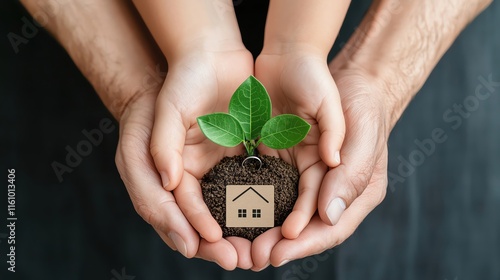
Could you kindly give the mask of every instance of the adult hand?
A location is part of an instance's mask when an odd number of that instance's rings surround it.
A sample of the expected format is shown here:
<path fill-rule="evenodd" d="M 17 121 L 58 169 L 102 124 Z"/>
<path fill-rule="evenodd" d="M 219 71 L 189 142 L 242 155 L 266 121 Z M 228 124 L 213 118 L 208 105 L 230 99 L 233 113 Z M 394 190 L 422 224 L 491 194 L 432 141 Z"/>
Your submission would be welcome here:
<path fill-rule="evenodd" d="M 59 7 L 54 1 L 44 0 L 39 1 L 23 0 L 22 2 L 32 14 L 46 14 L 48 19 L 45 26 L 59 41 L 85 76 L 94 87 L 107 108 L 120 123 L 120 135 L 116 157 L 117 167 L 138 213 L 160 233 L 168 234 L 167 229 L 174 227 L 193 243 L 188 252 L 193 256 L 198 250 L 199 238 L 176 204 L 172 194 L 163 188 L 149 152 L 150 137 L 154 118 L 154 105 L 163 79 L 150 71 L 165 62 L 134 8 L 129 2 L 118 0 L 103 1 L 95 0 L 86 0 L 69 2 Z M 184 248 L 175 248 L 171 239 L 163 238 L 172 248 L 182 250 Z"/>
<path fill-rule="evenodd" d="M 225 269 L 232 269 L 238 264 L 251 266 L 250 245 L 244 242 L 239 242 L 247 245 L 247 253 L 237 257 L 235 251 L 240 248 L 238 240 L 227 239 L 237 245 L 232 245 L 228 241 L 211 243 L 202 240 L 181 211 L 172 193 L 164 189 L 149 149 L 154 120 L 155 106 L 162 79 L 154 69 L 165 62 L 131 3 L 118 0 L 105 1 L 89 0 L 68 3 L 58 9 L 53 9 L 51 1 L 23 0 L 23 3 L 32 14 L 47 13 L 49 19 L 45 26 L 59 41 L 85 76 L 93 85 L 103 102 L 120 124 L 120 134 L 116 157 L 116 164 L 136 210 L 151 225 L 172 249 L 176 249 L 189 257 L 195 256 L 219 262 Z M 189 75 L 189 67 L 202 63 L 201 59 L 186 66 L 184 78 L 189 77 L 193 78 L 197 75 Z M 224 72 L 231 72 L 239 66 L 235 64 L 233 68 L 225 68 Z M 213 75 L 205 78 L 210 81 L 215 81 Z M 176 70 L 169 77 L 181 72 Z M 204 94 L 208 91 L 204 89 L 199 94 Z M 226 73 L 219 71 L 221 75 Z"/>
<path fill-rule="evenodd" d="M 347 128 L 343 147 L 341 151 L 342 163 L 329 171 L 324 178 L 319 194 L 318 205 L 319 212 L 314 215 L 309 223 L 296 239 L 281 239 L 275 233 L 270 239 L 279 240 L 275 246 L 272 242 L 256 240 L 254 246 L 261 246 L 261 251 L 270 252 L 269 258 L 272 265 L 279 266 L 289 261 L 320 253 L 341 243 L 350 236 L 363 220 L 385 197 L 387 182 L 387 154 L 388 118 L 386 114 L 386 99 L 385 92 L 379 84 L 361 71 L 350 70 L 337 72 L 333 75 L 339 89 Z M 340 195 L 352 201 L 333 227 L 323 221 L 329 221 L 326 209 L 331 200 Z M 265 253 L 254 257 L 254 263 L 259 264 L 265 259 Z"/>
<path fill-rule="evenodd" d="M 215 261 L 224 268 L 233 270 L 236 266 L 247 268 L 252 266 L 250 254 L 250 242 L 241 238 L 222 239 L 222 230 L 203 201 L 199 179 L 225 156 L 231 156 L 243 153 L 243 147 L 238 147 L 230 149 L 216 145 L 204 136 L 197 124 L 197 116 L 215 112 L 225 112 L 234 91 L 248 76 L 253 74 L 253 60 L 251 55 L 245 48 L 222 52 L 193 52 L 169 64 L 169 71 L 162 89 L 156 101 L 156 105 L 150 150 L 155 165 L 161 176 L 166 191 L 173 191 L 175 200 L 181 211 L 179 215 L 183 214 L 192 226 L 204 239 L 198 255 L 208 260 Z M 166 219 L 158 224 L 165 224 L 160 233 L 168 244 L 171 240 L 186 257 L 192 257 L 196 252 L 198 241 L 192 231 L 181 223 L 179 229 L 176 222 Z M 163 203 L 175 205 L 173 197 L 164 196 Z"/>
<path fill-rule="evenodd" d="M 387 182 L 387 140 L 389 133 L 412 98 L 418 91 L 440 58 L 465 26 L 492 1 L 490 0 L 467 1 L 461 0 L 452 7 L 443 3 L 427 0 L 417 3 L 392 0 L 380 0 L 374 2 L 360 26 L 330 65 L 331 70 L 340 92 L 347 130 L 341 152 L 342 164 L 327 173 L 322 183 L 318 204 L 318 212 L 295 240 L 282 239 L 278 231 L 269 231 L 268 238 L 256 239 L 252 249 L 261 248 L 260 253 L 253 250 L 254 263 L 256 267 L 262 264 L 268 256 L 272 265 L 279 265 L 287 261 L 318 253 L 339 244 L 349 237 L 370 211 L 381 202 L 385 195 Z M 332 213 L 337 213 L 338 221 L 332 218 Z M 419 27 L 416 33 L 415 25 Z"/>
<path fill-rule="evenodd" d="M 116 164 L 137 212 L 150 224 L 169 247 L 180 252 L 187 257 L 198 257 L 217 262 L 226 269 L 232 269 L 236 266 L 237 258 L 234 248 L 226 241 L 210 243 L 200 239 L 199 235 L 190 224 L 177 204 L 172 192 L 166 191 L 163 187 L 149 150 L 149 146 L 154 119 L 154 111 L 157 93 L 153 92 L 142 94 L 127 105 L 120 122 L 120 134 L 116 158 Z M 224 260 L 217 260 L 224 254 Z"/>

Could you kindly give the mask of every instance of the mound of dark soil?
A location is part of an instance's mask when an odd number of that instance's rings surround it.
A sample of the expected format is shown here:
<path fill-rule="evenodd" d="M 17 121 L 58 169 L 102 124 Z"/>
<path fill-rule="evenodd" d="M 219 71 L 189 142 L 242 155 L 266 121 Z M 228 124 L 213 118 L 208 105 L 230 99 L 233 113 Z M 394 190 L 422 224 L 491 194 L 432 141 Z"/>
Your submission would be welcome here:
<path fill-rule="evenodd" d="M 257 160 L 248 160 L 242 168 L 242 163 L 246 156 L 225 157 L 210 171 L 202 178 L 201 185 L 204 200 L 210 210 L 212 215 L 222 228 L 224 237 L 233 236 L 237 236 L 252 240 L 270 228 L 252 227 L 238 228 L 234 227 L 228 228 L 225 226 L 226 222 L 226 185 L 274 185 L 274 202 L 275 208 L 274 222 L 275 226 L 281 226 L 286 218 L 292 210 L 298 195 L 298 189 L 299 173 L 297 168 L 285 162 L 284 160 L 270 156 L 261 155 L 262 167 L 258 169 L 259 164 Z"/>

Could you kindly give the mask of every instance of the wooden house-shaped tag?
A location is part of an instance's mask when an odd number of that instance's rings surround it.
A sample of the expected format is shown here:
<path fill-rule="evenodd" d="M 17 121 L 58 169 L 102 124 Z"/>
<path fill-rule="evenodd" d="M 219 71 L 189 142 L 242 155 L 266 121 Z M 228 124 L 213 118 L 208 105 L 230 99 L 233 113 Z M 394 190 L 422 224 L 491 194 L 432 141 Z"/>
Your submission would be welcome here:
<path fill-rule="evenodd" d="M 274 185 L 228 185 L 226 188 L 226 227 L 274 227 Z"/>

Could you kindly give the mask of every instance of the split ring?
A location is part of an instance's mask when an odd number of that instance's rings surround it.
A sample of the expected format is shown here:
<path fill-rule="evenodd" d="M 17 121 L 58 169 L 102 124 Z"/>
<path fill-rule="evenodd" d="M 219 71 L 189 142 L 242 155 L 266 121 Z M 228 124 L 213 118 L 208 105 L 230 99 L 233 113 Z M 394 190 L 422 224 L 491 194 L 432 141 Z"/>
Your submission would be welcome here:
<path fill-rule="evenodd" d="M 245 158 L 242 163 L 242 165 L 243 169 L 245 166 L 245 162 L 249 160 L 257 160 L 259 163 L 260 164 L 257 170 L 260 170 L 263 164 L 261 159 L 259 157 L 255 156 L 249 156 Z"/>

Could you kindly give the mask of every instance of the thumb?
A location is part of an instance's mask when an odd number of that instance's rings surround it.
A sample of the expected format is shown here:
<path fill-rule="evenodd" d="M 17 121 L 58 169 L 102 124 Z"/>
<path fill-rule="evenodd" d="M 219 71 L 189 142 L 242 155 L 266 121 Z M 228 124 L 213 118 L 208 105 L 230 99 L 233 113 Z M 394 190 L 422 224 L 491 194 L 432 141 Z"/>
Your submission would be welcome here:
<path fill-rule="evenodd" d="M 325 64 L 312 69 L 319 69 L 313 72 L 312 71 L 301 81 L 302 87 L 299 92 L 306 92 L 311 97 L 311 101 L 317 100 L 314 110 L 316 113 L 315 118 L 318 123 L 320 135 L 318 146 L 321 159 L 328 167 L 334 167 L 340 165 L 340 150 L 344 141 L 345 131 L 345 121 L 339 91 L 332 76 Z"/>
<path fill-rule="evenodd" d="M 161 175 L 162 185 L 165 189 L 170 191 L 176 188 L 180 183 L 184 169 L 183 164 L 182 156 L 186 133 L 186 128 L 184 127 L 182 117 L 176 108 L 159 94 L 156 106 L 155 121 L 152 133 L 150 147 L 150 152 L 152 156 L 158 172 Z"/>
<path fill-rule="evenodd" d="M 362 193 L 368 185 L 372 176 L 378 156 L 378 144 L 376 125 L 363 125 L 358 127 L 354 126 L 350 128 L 346 136 L 346 140 L 342 150 L 342 164 L 331 170 L 326 174 L 323 180 L 318 199 L 318 209 L 321 219 L 328 224 L 335 225 L 346 208 Z M 368 122 L 370 121 L 363 118 L 357 120 Z"/>
<path fill-rule="evenodd" d="M 327 166 L 332 167 L 336 167 L 341 163 L 340 150 L 344 141 L 345 131 L 345 121 L 338 90 L 333 80 L 330 78 L 324 90 L 327 94 L 321 104 L 316 117 L 320 131 L 319 148 L 320 157 Z"/>

